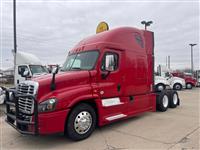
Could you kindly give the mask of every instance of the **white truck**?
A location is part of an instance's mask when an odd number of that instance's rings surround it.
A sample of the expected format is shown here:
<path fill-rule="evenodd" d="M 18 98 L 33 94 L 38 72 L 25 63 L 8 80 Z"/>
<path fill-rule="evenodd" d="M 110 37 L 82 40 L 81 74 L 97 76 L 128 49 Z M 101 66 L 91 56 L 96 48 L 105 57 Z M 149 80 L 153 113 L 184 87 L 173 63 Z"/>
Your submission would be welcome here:
<path fill-rule="evenodd" d="M 14 77 L 15 77 L 14 81 L 15 85 L 19 84 L 22 81 L 26 80 L 24 73 L 28 74 L 28 75 L 30 78 L 35 77 L 46 74 L 48 73 L 47 69 L 42 64 L 42 63 L 39 58 L 32 54 L 19 51 L 16 54 L 16 61 L 15 72 Z"/>
<path fill-rule="evenodd" d="M 166 74 L 165 72 L 165 77 L 169 83 L 171 88 L 175 90 L 182 90 L 182 88 L 186 88 L 186 83 L 184 79 L 183 78 L 175 77 L 170 73 L 168 71 Z"/>
<path fill-rule="evenodd" d="M 154 82 L 155 80 L 154 84 L 157 91 L 161 91 L 165 89 L 166 89 L 167 86 L 171 86 L 170 85 L 169 81 L 165 78 L 161 76 L 155 75 L 154 78 Z"/>
<path fill-rule="evenodd" d="M 181 89 L 186 87 L 186 85 L 185 80 L 181 78 L 177 77 L 175 77 L 170 73 L 170 69 L 167 68 L 167 67 L 159 65 L 157 69 L 158 74 L 160 77 L 161 78 L 156 77 L 155 80 L 155 82 L 158 84 L 154 86 L 158 87 L 156 88 L 160 87 L 161 89 L 166 87 L 164 85 L 163 83 L 167 83 L 172 89 L 177 90 L 183 90 Z M 166 81 L 163 80 L 165 79 Z"/>
<path fill-rule="evenodd" d="M 49 73 L 47 69 L 42 64 L 42 63 L 39 58 L 34 55 L 33 54 L 19 51 L 16 54 L 16 62 L 14 76 L 14 82 L 15 88 L 21 82 L 28 79 L 46 74 L 48 74 Z M 4 99 L 5 95 L 3 88 L 4 87 L 0 87 L 0 104 L 4 103 Z M 28 78 L 27 77 L 28 75 Z"/>

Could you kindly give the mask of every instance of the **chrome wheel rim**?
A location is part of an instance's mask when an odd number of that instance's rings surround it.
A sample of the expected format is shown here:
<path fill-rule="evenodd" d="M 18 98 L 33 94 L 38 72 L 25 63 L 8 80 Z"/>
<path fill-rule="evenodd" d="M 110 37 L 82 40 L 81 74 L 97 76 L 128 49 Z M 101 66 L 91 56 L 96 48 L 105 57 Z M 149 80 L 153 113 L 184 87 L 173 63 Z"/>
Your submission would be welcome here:
<path fill-rule="evenodd" d="M 187 88 L 191 88 L 192 87 L 191 84 L 187 84 Z"/>
<path fill-rule="evenodd" d="M 173 97 L 173 103 L 176 105 L 178 102 L 178 98 L 177 94 L 174 94 Z"/>
<path fill-rule="evenodd" d="M 158 85 L 158 90 L 162 91 L 164 88 L 161 84 L 159 87 Z"/>
<path fill-rule="evenodd" d="M 91 128 L 92 122 L 92 117 L 90 113 L 86 111 L 83 111 L 79 113 L 76 117 L 74 123 L 74 127 L 75 131 L 79 134 L 84 134 Z"/>
<path fill-rule="evenodd" d="M 168 99 L 167 95 L 164 95 L 163 100 L 163 106 L 166 108 L 168 105 Z"/>
<path fill-rule="evenodd" d="M 176 89 L 180 90 L 178 89 L 180 89 L 180 85 L 176 85 Z"/>

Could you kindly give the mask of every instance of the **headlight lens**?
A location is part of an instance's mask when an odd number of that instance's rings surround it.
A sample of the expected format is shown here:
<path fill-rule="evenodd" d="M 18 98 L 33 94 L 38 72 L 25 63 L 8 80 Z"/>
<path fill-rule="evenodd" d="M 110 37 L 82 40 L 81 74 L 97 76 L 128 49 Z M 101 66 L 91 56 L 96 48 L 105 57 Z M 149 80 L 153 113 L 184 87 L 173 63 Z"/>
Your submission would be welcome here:
<path fill-rule="evenodd" d="M 55 110 L 57 101 L 58 100 L 54 98 L 50 98 L 52 99 L 49 99 L 43 102 L 38 105 L 38 112 L 47 112 Z"/>
<path fill-rule="evenodd" d="M 9 99 L 10 101 L 14 101 L 15 97 L 14 99 L 14 93 L 13 92 L 9 92 Z"/>

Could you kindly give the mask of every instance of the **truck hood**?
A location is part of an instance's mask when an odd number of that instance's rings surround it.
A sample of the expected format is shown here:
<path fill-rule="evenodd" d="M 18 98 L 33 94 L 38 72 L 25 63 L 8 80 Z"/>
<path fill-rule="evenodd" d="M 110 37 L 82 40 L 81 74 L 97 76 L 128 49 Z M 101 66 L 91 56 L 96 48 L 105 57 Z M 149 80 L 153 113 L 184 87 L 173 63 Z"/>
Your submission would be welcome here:
<path fill-rule="evenodd" d="M 178 77 L 173 77 L 173 80 L 179 80 L 183 82 L 184 82 L 186 81 L 182 78 Z"/>
<path fill-rule="evenodd" d="M 170 85 L 170 84 L 167 80 L 167 79 L 161 76 L 155 76 L 154 80 L 155 78 L 155 83 L 154 84 L 156 85 L 160 83 L 166 85 Z"/>
<path fill-rule="evenodd" d="M 61 90 L 65 90 L 71 88 L 75 88 L 75 87 L 83 85 L 88 84 L 90 83 L 89 76 L 89 71 L 69 71 L 67 72 L 59 72 L 55 77 L 55 81 L 56 89 L 52 91 L 50 87 L 51 86 L 52 78 L 53 75 L 51 74 L 49 74 L 37 77 L 38 78 L 34 78 L 31 80 L 38 82 L 39 84 L 38 92 L 37 94 L 37 98 L 39 101 L 40 102 L 46 100 L 46 98 L 49 98 L 53 96 L 55 97 L 59 92 Z"/>

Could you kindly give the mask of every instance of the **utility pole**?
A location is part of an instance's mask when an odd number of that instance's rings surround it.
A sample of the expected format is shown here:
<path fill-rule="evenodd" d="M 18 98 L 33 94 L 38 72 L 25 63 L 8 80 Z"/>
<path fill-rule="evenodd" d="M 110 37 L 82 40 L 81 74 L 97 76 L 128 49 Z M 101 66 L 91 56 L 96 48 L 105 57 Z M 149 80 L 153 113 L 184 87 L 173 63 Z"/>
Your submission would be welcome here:
<path fill-rule="evenodd" d="M 168 56 L 168 69 L 170 69 L 170 56 Z"/>
<path fill-rule="evenodd" d="M 14 52 L 13 50 L 14 54 L 13 52 L 14 56 L 14 74 L 16 70 L 15 71 L 16 67 L 15 69 L 16 64 L 16 60 L 17 46 L 16 30 L 16 0 L 13 0 L 13 28 L 14 42 Z"/>
<path fill-rule="evenodd" d="M 168 58 L 167 60 L 168 57 L 166 55 L 166 67 L 168 67 Z"/>
<path fill-rule="evenodd" d="M 147 30 L 147 26 L 149 26 L 154 22 L 152 21 L 142 21 L 141 24 L 145 25 L 145 30 Z"/>
<path fill-rule="evenodd" d="M 191 47 L 191 73 L 193 74 L 194 69 L 193 62 L 193 46 L 198 45 L 196 44 L 189 44 Z"/>

